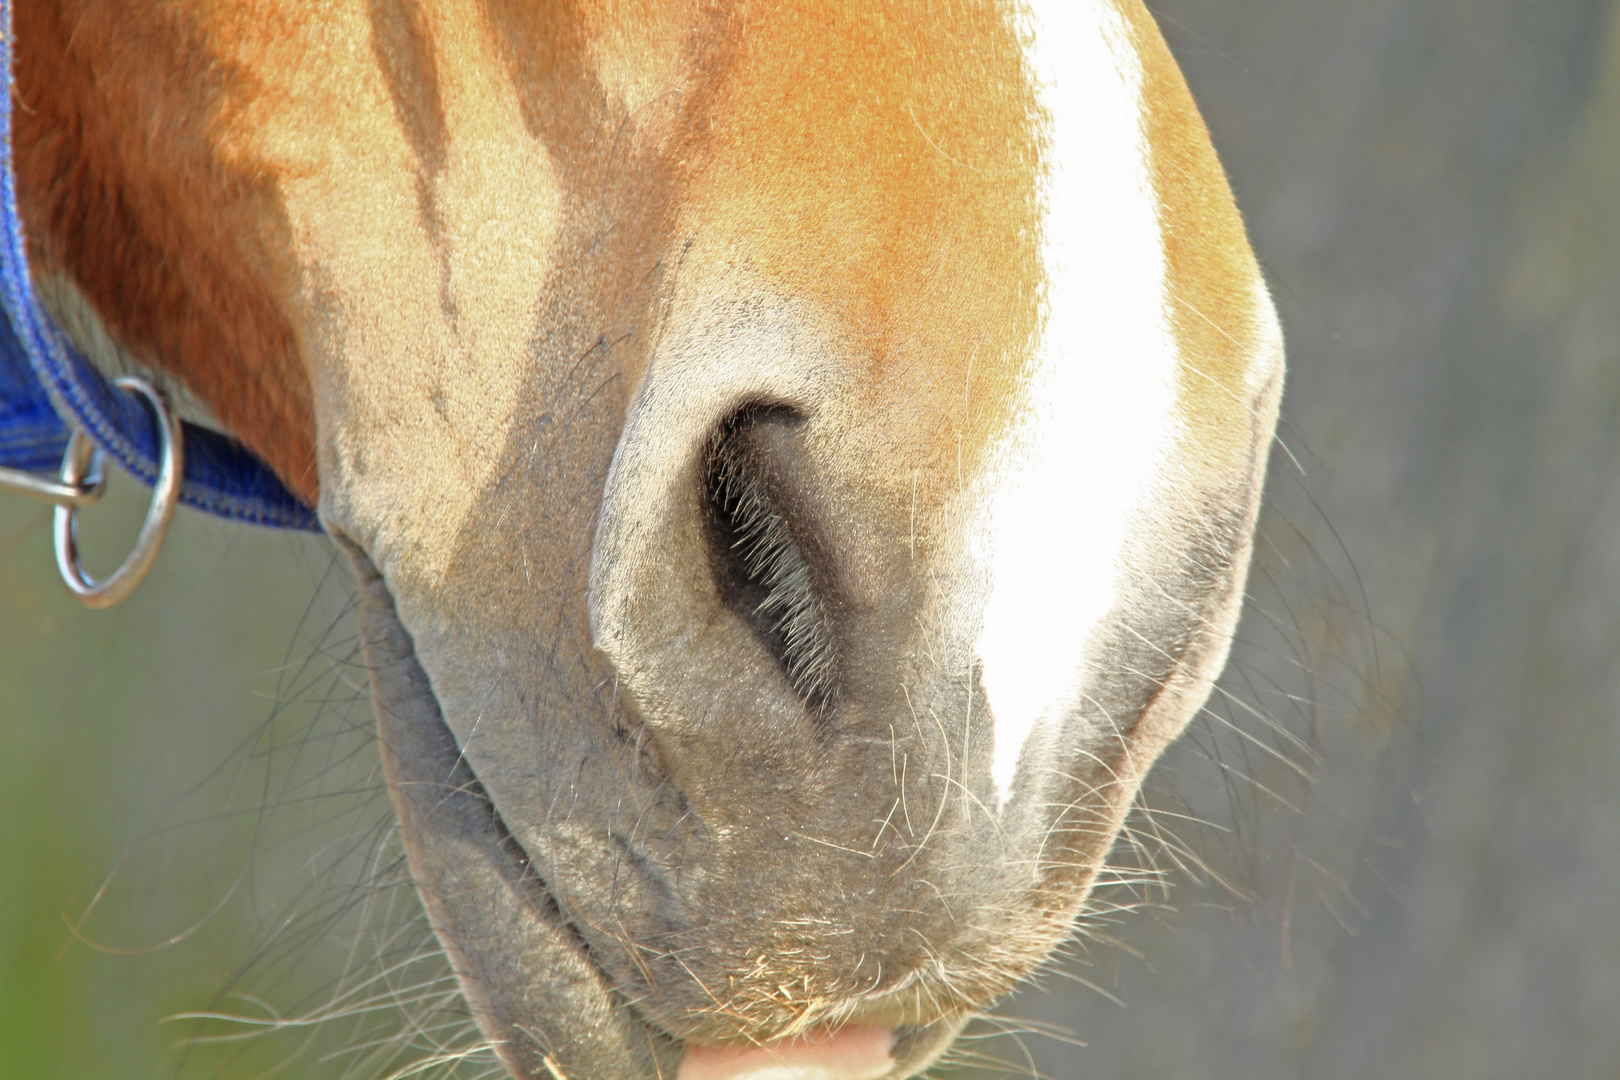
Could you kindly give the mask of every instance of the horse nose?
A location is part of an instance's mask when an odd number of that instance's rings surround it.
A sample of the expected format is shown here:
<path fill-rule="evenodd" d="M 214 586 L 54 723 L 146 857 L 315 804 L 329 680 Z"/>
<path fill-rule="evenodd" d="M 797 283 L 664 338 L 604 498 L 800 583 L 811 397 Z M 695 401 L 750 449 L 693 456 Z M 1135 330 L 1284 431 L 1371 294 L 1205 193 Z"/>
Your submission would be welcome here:
<path fill-rule="evenodd" d="M 892 1031 L 886 1028 L 850 1026 L 835 1029 L 817 1028 L 796 1037 L 748 1047 L 688 1046 L 677 1070 L 676 1080 L 878 1080 L 894 1067 Z"/>
<path fill-rule="evenodd" d="M 838 736 L 856 734 L 854 717 L 875 713 L 851 675 L 877 665 L 870 641 L 887 640 L 865 632 L 874 607 L 858 569 L 881 561 L 838 523 L 861 515 L 837 503 L 813 446 L 814 419 L 805 408 L 746 400 L 699 411 L 683 400 L 681 411 L 704 414 L 707 420 L 682 440 L 639 440 L 633 432 L 616 465 L 593 554 L 591 597 L 594 640 L 616 668 L 615 694 L 634 707 L 656 740 L 661 765 L 702 816 L 721 821 L 746 811 L 738 781 L 745 768 L 771 791 L 801 787 L 802 766 Z M 906 591 L 899 587 L 883 594 L 890 607 Z M 773 763 L 797 763 L 780 778 Z"/>

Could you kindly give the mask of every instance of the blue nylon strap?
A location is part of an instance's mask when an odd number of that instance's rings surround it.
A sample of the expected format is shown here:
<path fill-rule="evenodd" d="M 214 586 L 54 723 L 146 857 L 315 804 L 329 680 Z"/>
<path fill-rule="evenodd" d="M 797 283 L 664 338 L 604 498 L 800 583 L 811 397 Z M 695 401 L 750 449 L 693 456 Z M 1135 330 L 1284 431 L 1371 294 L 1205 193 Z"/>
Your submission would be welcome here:
<path fill-rule="evenodd" d="M 0 465 L 32 472 L 55 472 L 65 451 L 68 431 L 41 385 L 12 329 L 8 317 L 0 327 Z"/>
<path fill-rule="evenodd" d="M 96 444 L 149 487 L 157 477 L 160 446 L 155 418 L 141 399 L 116 388 L 73 348 L 38 301 L 32 287 L 16 197 L 11 128 L 13 67 L 12 13 L 10 0 L 0 0 L 3 23 L 0 34 L 0 68 L 5 74 L 5 100 L 0 105 L 0 294 L 5 317 L 0 333 L 0 465 L 32 471 L 56 471 L 73 424 L 83 427 Z M 180 499 L 190 505 L 217 515 L 271 527 L 320 531 L 315 512 L 293 495 L 264 463 L 231 437 L 188 422 L 184 424 L 185 476 Z"/>

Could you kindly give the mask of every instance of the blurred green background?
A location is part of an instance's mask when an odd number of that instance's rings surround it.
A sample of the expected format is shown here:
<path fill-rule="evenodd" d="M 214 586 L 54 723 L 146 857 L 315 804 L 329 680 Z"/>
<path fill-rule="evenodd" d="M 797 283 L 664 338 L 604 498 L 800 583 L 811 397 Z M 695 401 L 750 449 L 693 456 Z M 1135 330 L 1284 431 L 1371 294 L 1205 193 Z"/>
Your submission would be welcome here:
<path fill-rule="evenodd" d="M 144 1077 L 170 1074 L 182 1061 L 174 1046 L 191 1028 L 159 1018 L 216 1004 L 276 913 L 255 907 L 265 897 L 257 876 L 296 877 L 300 858 L 286 843 L 251 859 L 264 831 L 256 805 L 287 800 L 265 786 L 264 749 L 277 736 L 292 742 L 311 724 L 317 710 L 294 703 L 272 724 L 272 702 L 313 649 L 305 617 L 331 560 L 325 541 L 234 527 L 182 512 L 152 574 L 128 603 L 104 613 L 82 610 L 53 576 L 49 510 L 14 498 L 0 499 L 0 868 L 0 1078 Z M 106 505 L 87 511 L 81 531 L 92 569 L 108 570 L 140 523 L 146 492 L 119 475 Z M 185 1055 L 187 1073 L 207 1076 L 235 1054 L 201 1051 Z"/>
<path fill-rule="evenodd" d="M 1598 0 L 1166 0 L 1153 6 L 1202 103 L 1285 318 L 1291 371 L 1248 616 L 1220 695 L 1158 770 L 1088 934 L 972 1044 L 959 1074 L 1121 1078 L 1620 1077 L 1620 375 L 1620 17 Z M 408 893 L 356 885 L 391 869 L 342 574 L 323 540 L 259 532 L 182 513 L 152 577 L 123 608 L 82 612 L 54 580 L 46 511 L 0 498 L 0 1078 L 251 1076 L 300 1049 L 282 1076 L 335 1076 L 356 1059 L 330 1053 L 371 1035 L 365 1016 L 311 1041 L 303 1027 L 242 1045 L 187 1042 L 232 1026 L 160 1019 L 197 1010 L 297 1016 L 346 991 L 352 955 L 414 956 Z M 105 567 L 136 528 L 143 496 L 128 483 L 86 521 L 92 563 Z M 436 999 L 444 985 L 403 974 L 382 993 Z"/>

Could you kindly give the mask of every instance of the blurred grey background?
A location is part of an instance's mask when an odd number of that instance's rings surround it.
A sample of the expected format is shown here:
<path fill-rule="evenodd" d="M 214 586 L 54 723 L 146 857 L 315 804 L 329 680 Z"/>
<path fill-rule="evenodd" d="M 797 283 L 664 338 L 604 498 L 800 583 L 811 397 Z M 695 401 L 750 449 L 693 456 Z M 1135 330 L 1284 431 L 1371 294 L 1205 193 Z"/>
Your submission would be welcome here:
<path fill-rule="evenodd" d="M 1598 0 L 1165 0 L 1153 7 L 1201 102 L 1285 318 L 1291 370 L 1249 609 L 1221 694 L 1159 769 L 1082 940 L 972 1044 L 954 1075 L 1081 1078 L 1620 1077 L 1620 316 L 1620 16 Z M 293 1017 L 328 999 L 347 963 L 366 856 L 384 833 L 341 580 L 324 543 L 181 517 L 151 581 L 113 613 L 79 612 L 53 579 L 46 513 L 0 499 L 0 1078 L 247 1076 L 289 1056 L 288 1076 L 337 1076 L 351 1062 L 299 1028 L 245 1045 L 184 1042 L 236 1028 L 158 1019 L 198 1009 Z M 139 516 L 141 493 L 126 489 L 96 525 L 105 563 Z"/>

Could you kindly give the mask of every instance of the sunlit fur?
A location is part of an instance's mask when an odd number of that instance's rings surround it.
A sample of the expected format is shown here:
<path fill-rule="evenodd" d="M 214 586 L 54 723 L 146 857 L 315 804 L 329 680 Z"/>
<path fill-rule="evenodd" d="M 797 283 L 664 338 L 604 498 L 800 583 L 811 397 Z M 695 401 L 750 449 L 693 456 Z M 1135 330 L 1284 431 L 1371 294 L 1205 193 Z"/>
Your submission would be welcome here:
<path fill-rule="evenodd" d="M 968 1020 L 1034 970 L 1072 927 L 1149 766 L 1209 696 L 1237 618 L 1280 385 L 1281 335 L 1226 184 L 1178 71 L 1139 0 L 904 4 L 408 0 L 28 0 L 16 5 L 19 193 L 37 276 L 86 301 L 122 350 L 171 374 L 310 500 L 354 565 L 382 754 L 414 883 L 483 1034 L 515 1075 L 642 1080 L 677 1069 L 686 1045 L 759 1043 L 849 1024 L 895 1028 L 895 1077 L 921 1070 Z"/>

